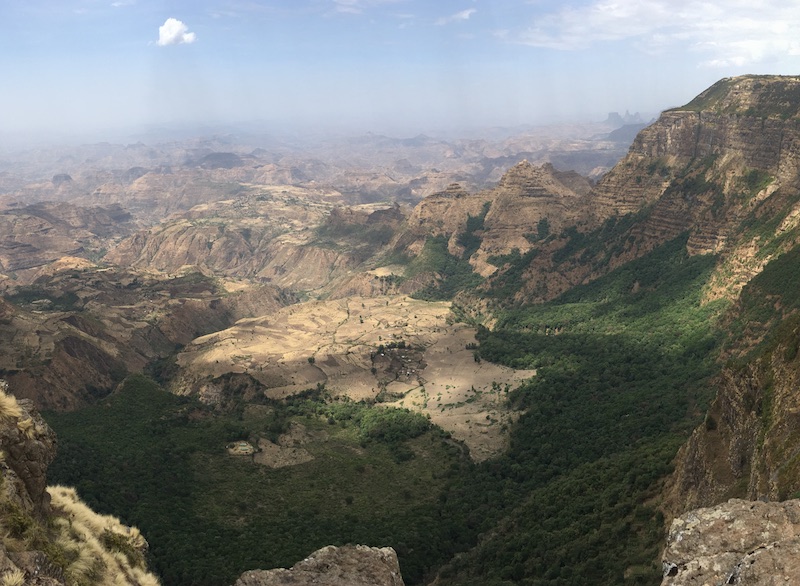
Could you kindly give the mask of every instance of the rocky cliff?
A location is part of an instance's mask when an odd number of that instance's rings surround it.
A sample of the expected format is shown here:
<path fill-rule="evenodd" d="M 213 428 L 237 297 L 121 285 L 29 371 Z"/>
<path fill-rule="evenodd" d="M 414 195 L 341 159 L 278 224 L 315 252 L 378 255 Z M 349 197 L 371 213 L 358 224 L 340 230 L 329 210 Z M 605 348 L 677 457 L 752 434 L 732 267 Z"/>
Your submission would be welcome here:
<path fill-rule="evenodd" d="M 720 267 L 710 296 L 735 298 L 743 285 L 763 268 L 769 258 L 797 243 L 798 194 L 800 190 L 800 106 L 795 96 L 800 90 L 800 77 L 746 76 L 723 80 L 683 107 L 664 112 L 657 121 L 639 132 L 626 157 L 599 181 L 587 198 L 575 201 L 582 211 L 567 217 L 569 231 L 561 231 L 550 215 L 550 238 L 532 244 L 537 253 L 513 271 L 522 272 L 523 287 L 517 295 L 519 301 L 548 299 L 647 253 L 659 245 L 682 234 L 688 234 L 687 249 L 690 254 L 720 254 Z"/>
<path fill-rule="evenodd" d="M 662 586 L 703 586 L 711 584 L 726 584 L 742 586 L 771 586 L 777 584 L 795 584 L 800 573 L 800 501 L 795 500 L 777 503 L 733 499 L 716 507 L 695 510 L 673 521 L 663 558 L 664 574 Z"/>
<path fill-rule="evenodd" d="M 650 248 L 685 231 L 691 232 L 687 247 L 692 254 L 721 253 L 741 256 L 745 247 L 753 244 L 753 235 L 741 230 L 745 219 L 783 211 L 787 216 L 793 212 L 800 180 L 800 102 L 789 97 L 800 96 L 800 77 L 745 76 L 721 80 L 685 106 L 664 112 L 657 121 L 637 134 L 628 154 L 595 188 L 592 200 L 595 215 L 602 218 L 650 209 L 645 220 L 631 231 L 636 242 L 622 257 Z"/>
<path fill-rule="evenodd" d="M 326 586 L 404 586 L 396 553 L 391 547 L 380 548 L 357 545 L 340 547 L 328 546 L 315 552 L 289 569 L 261 570 L 247 571 L 237 581 L 234 586 L 309 586 L 313 585 Z"/>
<path fill-rule="evenodd" d="M 800 213 L 800 78 L 750 77 L 722 80 L 683 108 L 665 114 L 671 125 L 636 142 L 658 156 L 703 157 L 709 160 L 707 178 L 714 179 L 724 219 L 713 225 L 698 223 L 689 242 L 695 252 L 720 252 L 721 261 L 707 298 L 726 296 L 734 301 L 721 321 L 727 335 L 721 358 L 726 363 L 712 384 L 716 395 L 702 423 L 675 457 L 675 471 L 665 490 L 665 510 L 678 516 L 695 507 L 710 507 L 733 497 L 778 502 L 800 495 L 800 405 L 796 390 L 800 381 L 798 309 L 797 264 L 800 254 L 797 218 Z M 679 562 L 672 568 L 675 579 L 665 578 L 665 584 L 702 584 L 714 579 L 732 584 L 767 584 L 773 575 L 791 582 L 797 576 L 797 504 L 793 501 L 770 506 L 760 502 L 725 504 L 706 519 L 708 510 L 686 514 L 673 528 L 665 559 L 675 555 L 676 549 L 694 547 L 697 552 L 684 557 L 701 556 L 683 571 Z M 734 531 L 716 554 L 705 553 L 716 542 L 708 527 Z M 689 541 L 681 527 L 707 526 Z M 678 121 L 689 122 L 689 129 L 679 127 Z"/>
<path fill-rule="evenodd" d="M 98 515 L 79 500 L 73 489 L 46 486 L 46 469 L 55 456 L 57 438 L 28 400 L 18 400 L 8 392 L 8 384 L 0 379 L 0 447 L 2 451 L 0 462 L 0 522 L 3 532 L 0 542 L 0 578 L 3 584 L 34 584 L 56 586 L 113 584 L 147 586 L 158 586 L 158 579 L 147 571 L 145 560 L 147 543 L 136 528 L 123 526 L 115 517 Z"/>
<path fill-rule="evenodd" d="M 726 367 L 716 381 L 716 396 L 706 416 L 705 422 L 695 430 L 676 458 L 676 469 L 667 492 L 667 503 L 672 512 L 679 513 L 694 507 L 712 505 L 732 497 L 755 499 L 781 500 L 800 494 L 800 402 L 796 390 L 800 382 L 800 365 L 797 360 L 797 337 L 800 331 L 793 318 L 784 325 L 786 329 L 777 342 L 767 347 L 758 357 L 742 363 Z"/>

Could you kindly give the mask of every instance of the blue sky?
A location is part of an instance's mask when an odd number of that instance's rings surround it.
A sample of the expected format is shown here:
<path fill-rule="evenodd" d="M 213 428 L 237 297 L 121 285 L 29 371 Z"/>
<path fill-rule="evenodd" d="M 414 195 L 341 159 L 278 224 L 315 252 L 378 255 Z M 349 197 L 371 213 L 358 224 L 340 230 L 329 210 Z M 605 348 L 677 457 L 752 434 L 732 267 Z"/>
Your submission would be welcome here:
<path fill-rule="evenodd" d="M 180 0 L 0 0 L 0 136 L 27 131 L 108 131 L 157 124 L 246 122 L 252 120 L 281 125 L 328 126 L 407 135 L 434 129 L 598 120 L 610 111 L 653 113 L 684 103 L 719 78 L 746 73 L 800 74 L 800 4 L 784 0 L 639 0 Z"/>

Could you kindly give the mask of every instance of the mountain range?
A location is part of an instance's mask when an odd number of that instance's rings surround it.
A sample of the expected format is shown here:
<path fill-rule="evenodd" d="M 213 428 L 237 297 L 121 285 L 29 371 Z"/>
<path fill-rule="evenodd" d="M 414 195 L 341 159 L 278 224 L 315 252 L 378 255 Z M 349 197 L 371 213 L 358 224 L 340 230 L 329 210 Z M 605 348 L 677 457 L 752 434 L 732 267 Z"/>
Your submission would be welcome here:
<path fill-rule="evenodd" d="M 395 549 L 407 584 L 656 584 L 661 578 L 660 557 L 670 523 L 694 509 L 737 499 L 784 501 L 800 495 L 800 439 L 797 402 L 800 221 L 800 77 L 746 76 L 722 79 L 684 106 L 666 111 L 639 132 L 616 164 L 603 173 L 567 169 L 527 148 L 490 156 L 488 144 L 368 136 L 348 141 L 355 161 L 372 151 L 380 153 L 371 169 L 327 148 L 305 157 L 286 145 L 269 151 L 210 143 L 162 151 L 141 145 L 97 148 L 91 172 L 65 172 L 47 163 L 48 181 L 6 172 L 3 180 L 0 372 L 15 395 L 40 407 L 65 444 L 52 469 L 59 481 L 74 484 L 90 504 L 140 526 L 151 543 L 156 569 L 166 584 L 231 582 L 251 564 L 291 565 L 320 546 L 375 539 Z M 245 553 L 233 547 L 238 539 L 262 540 L 273 533 L 258 518 L 269 514 L 293 536 L 273 551 Z M 147 455 L 130 445 L 149 432 L 141 450 L 162 450 L 185 477 L 159 468 L 163 489 L 146 477 Z M 698 569 L 685 559 L 668 567 L 665 584 L 694 583 L 683 573 Z M 223 453 L 220 446 L 235 439 L 254 450 L 245 460 Z M 369 508 L 365 494 L 397 509 L 394 521 Z M 432 153 L 461 167 L 424 168 Z M 600 168 L 596 147 L 572 155 Z M 337 477 L 336 489 L 315 486 L 320 473 Z M 210 566 L 182 567 L 190 554 Z M 284 508 L 270 509 L 267 484 Z"/>

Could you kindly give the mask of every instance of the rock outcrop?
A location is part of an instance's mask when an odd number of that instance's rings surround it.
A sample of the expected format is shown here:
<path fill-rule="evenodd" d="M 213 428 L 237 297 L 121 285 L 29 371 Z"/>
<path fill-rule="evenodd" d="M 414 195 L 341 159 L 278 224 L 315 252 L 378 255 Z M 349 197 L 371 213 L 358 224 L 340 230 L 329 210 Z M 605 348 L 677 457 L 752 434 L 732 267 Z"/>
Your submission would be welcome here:
<path fill-rule="evenodd" d="M 0 379 L 0 448 L 5 457 L 0 464 L 4 480 L 3 485 L 5 500 L 43 520 L 48 516 L 50 499 L 46 491 L 46 470 L 56 455 L 56 438 L 54 433 L 34 408 L 32 402 L 28 400 L 17 401 L 15 397 L 8 394 L 8 383 Z"/>
<path fill-rule="evenodd" d="M 794 500 L 777 503 L 732 499 L 716 507 L 694 510 L 673 521 L 663 557 L 664 578 L 661 586 L 704 586 L 708 585 L 771 586 L 778 584 L 796 584 L 800 574 L 800 501 Z"/>
<path fill-rule="evenodd" d="M 396 553 L 391 547 L 378 548 L 359 545 L 349 545 L 340 547 L 328 546 L 318 550 L 289 569 L 259 570 L 245 572 L 236 582 L 236 586 L 404 586 Z"/>
<path fill-rule="evenodd" d="M 458 184 L 451 185 L 444 191 L 430 196 L 418 204 L 408 220 L 409 232 L 417 236 L 408 243 L 409 233 L 401 235 L 400 241 L 405 240 L 407 249 L 412 253 L 419 253 L 427 236 L 447 236 L 449 253 L 461 257 L 466 250 L 461 236 L 468 228 L 468 218 L 481 218 L 482 224 L 476 236 L 480 238 L 480 244 L 469 259 L 476 271 L 485 276 L 495 272 L 497 267 L 488 262 L 489 257 L 508 254 L 515 250 L 524 253 L 532 247 L 532 239 L 538 238 L 537 229 L 541 222 L 547 222 L 548 231 L 556 232 L 583 219 L 584 201 L 591 189 L 588 180 L 574 173 L 558 171 L 549 163 L 536 167 L 524 159 L 505 173 L 495 188 L 469 193 Z"/>

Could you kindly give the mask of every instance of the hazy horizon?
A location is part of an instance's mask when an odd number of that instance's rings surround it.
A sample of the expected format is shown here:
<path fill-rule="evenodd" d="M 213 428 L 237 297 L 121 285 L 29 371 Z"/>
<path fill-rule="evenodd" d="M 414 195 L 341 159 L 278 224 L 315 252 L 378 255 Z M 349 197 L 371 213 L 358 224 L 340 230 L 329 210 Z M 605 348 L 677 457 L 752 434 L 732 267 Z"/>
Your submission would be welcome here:
<path fill-rule="evenodd" d="M 0 7 L 2 61 L 7 87 L 0 95 L 0 147 L 31 137 L 91 137 L 98 140 L 163 126 L 227 126 L 256 121 L 265 126 L 345 129 L 411 135 L 431 130 L 599 121 L 610 111 L 652 114 L 685 103 L 720 78 L 748 73 L 793 74 L 800 71 L 800 43 L 795 38 L 800 12 L 775 0 L 749 2 L 712 0 L 701 5 L 687 1 L 592 0 L 566 3 L 549 0 L 444 0 L 434 3 L 417 0 L 217 0 L 162 2 L 151 0 L 11 0 Z"/>

